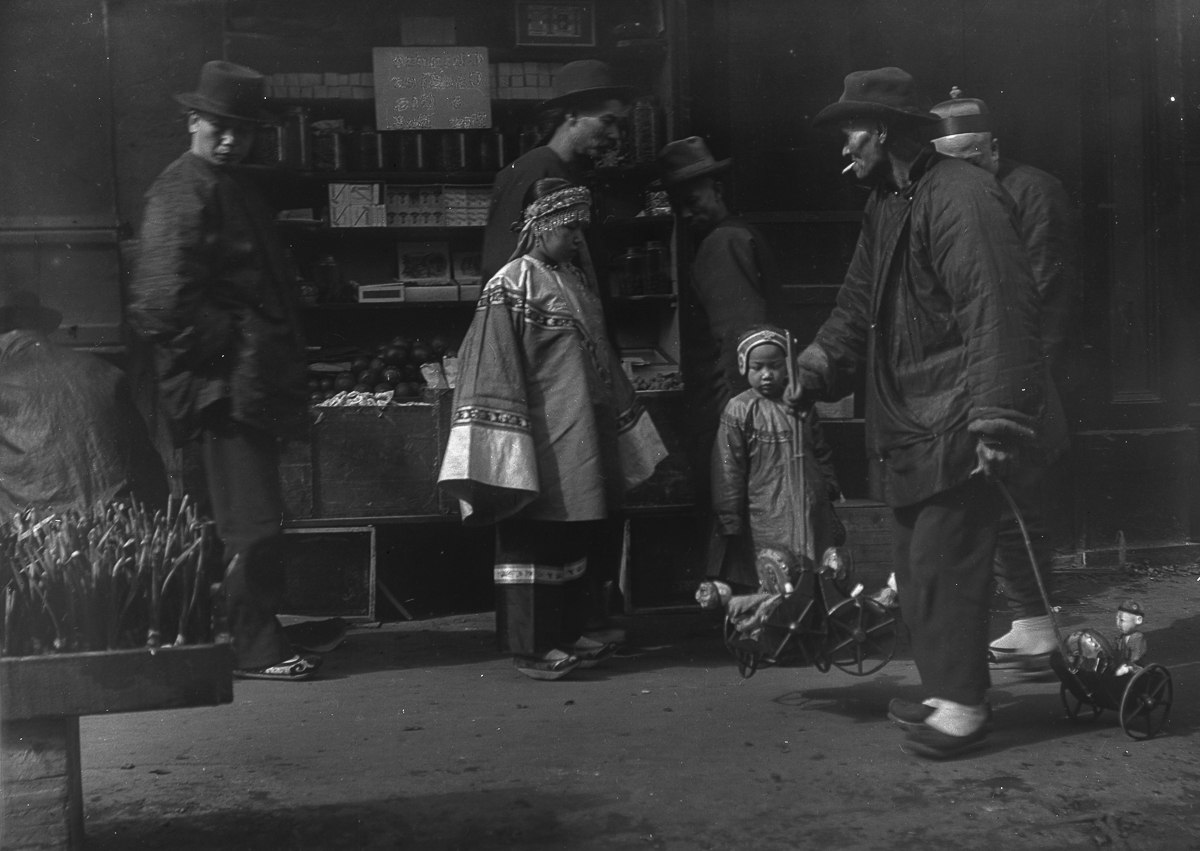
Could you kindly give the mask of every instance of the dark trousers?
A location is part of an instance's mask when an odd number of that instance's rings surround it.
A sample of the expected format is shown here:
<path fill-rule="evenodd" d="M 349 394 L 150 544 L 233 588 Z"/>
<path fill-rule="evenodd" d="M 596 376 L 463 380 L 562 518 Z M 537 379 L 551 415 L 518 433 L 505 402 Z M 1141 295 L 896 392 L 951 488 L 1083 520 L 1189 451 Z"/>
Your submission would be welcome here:
<path fill-rule="evenodd" d="M 1000 496 L 993 485 L 977 475 L 965 483 L 915 505 L 894 509 L 894 563 L 903 617 L 910 629 L 914 659 L 928 695 L 972 706 L 983 702 L 990 683 L 987 654 L 989 626 L 989 601 L 992 585 L 992 565 L 996 546 Z"/>
<path fill-rule="evenodd" d="M 273 665 L 295 655 L 276 617 L 284 596 L 286 580 L 282 550 L 283 503 L 279 479 L 279 448 L 277 438 L 264 432 L 227 420 L 206 426 L 201 435 L 201 450 L 210 500 L 227 565 L 223 586 L 228 621 L 237 657 L 237 668 L 252 669 Z"/>
<path fill-rule="evenodd" d="M 1021 466 L 1006 484 L 1024 519 L 1029 533 L 1038 570 L 1048 594 L 1052 591 L 1052 568 L 1053 550 L 1049 535 L 1048 513 L 1058 481 L 1065 473 L 1065 464 L 1046 466 L 1027 464 Z M 1007 502 L 1002 500 L 995 565 L 995 573 L 1015 618 L 1029 618 L 1049 614 L 1033 571 L 1017 519 Z"/>
<path fill-rule="evenodd" d="M 589 581 L 579 563 L 587 557 L 605 521 L 563 522 L 514 519 L 497 523 L 496 565 L 495 569 L 497 641 L 500 651 L 517 655 L 540 655 L 552 649 L 571 644 L 580 637 L 589 609 Z"/>

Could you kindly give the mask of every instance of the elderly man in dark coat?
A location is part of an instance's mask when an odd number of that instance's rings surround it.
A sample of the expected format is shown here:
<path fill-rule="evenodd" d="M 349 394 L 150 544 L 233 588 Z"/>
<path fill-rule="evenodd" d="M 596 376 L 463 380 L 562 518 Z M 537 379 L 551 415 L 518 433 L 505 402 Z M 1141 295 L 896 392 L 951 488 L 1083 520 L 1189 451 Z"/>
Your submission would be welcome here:
<path fill-rule="evenodd" d="M 995 176 L 1014 201 L 1018 230 L 1030 261 L 1041 310 L 1041 344 L 1047 372 L 1046 411 L 1038 441 L 1022 460 L 1009 485 L 1031 535 L 1038 569 L 1047 588 L 1051 585 L 1053 552 L 1049 539 L 1047 515 L 1056 479 L 1061 478 L 1063 464 L 1054 465 L 1069 447 L 1065 414 L 1056 389 L 1056 379 L 1061 380 L 1079 294 L 1076 270 L 1077 216 L 1066 190 L 1057 178 L 1037 168 L 1000 157 L 999 141 L 993 134 L 991 114 L 982 99 L 964 98 L 956 88 L 951 99 L 934 106 L 931 111 L 942 118 L 933 129 L 933 144 L 940 153 L 970 162 Z M 990 652 L 994 664 L 1042 667 L 1056 644 L 1054 628 L 1029 561 L 1016 517 L 1007 505 L 1003 506 L 995 568 L 1015 617 L 1009 632 L 991 643 Z"/>
<path fill-rule="evenodd" d="M 49 338 L 62 319 L 58 311 L 42 306 L 36 294 L 22 290 L 0 292 L 0 526 L 18 511 L 60 512 L 69 509 L 88 510 L 116 499 L 134 497 L 153 510 L 167 503 L 167 480 L 162 460 L 152 446 L 146 427 L 135 405 L 123 371 L 95 356 L 53 343 Z"/>
<path fill-rule="evenodd" d="M 907 748 L 936 759 L 981 746 L 993 723 L 985 695 L 990 683 L 987 659 L 989 601 L 1000 498 L 989 477 L 1006 474 L 1023 443 L 1034 438 L 1043 402 L 1036 297 L 1028 262 L 1014 224 L 1011 200 L 985 171 L 936 153 L 926 141 L 935 116 L 924 109 L 911 76 L 896 67 L 848 74 L 841 100 L 819 112 L 814 124 L 840 127 L 854 177 L 873 186 L 856 249 L 832 315 L 798 359 L 799 378 L 793 401 L 840 398 L 852 390 L 859 371 L 865 371 L 867 448 L 883 465 L 880 497 L 894 509 L 893 555 L 904 619 L 910 628 L 914 658 L 929 697 L 923 704 L 893 699 L 888 715 L 908 731 Z"/>
<path fill-rule="evenodd" d="M 279 440 L 300 435 L 306 422 L 306 368 L 294 278 L 274 229 L 270 212 L 257 190 L 235 168 L 249 152 L 256 124 L 266 120 L 264 77 L 245 67 L 214 60 L 203 67 L 198 91 L 175 96 L 188 111 L 189 150 L 165 169 L 148 191 L 139 264 L 133 281 L 128 316 L 131 326 L 154 345 L 161 403 L 177 444 L 199 441 L 214 515 L 229 563 L 223 586 L 240 676 L 287 680 L 309 678 L 320 660 L 295 654 L 276 617 L 286 586 L 281 548 L 283 504 L 279 480 Z"/>

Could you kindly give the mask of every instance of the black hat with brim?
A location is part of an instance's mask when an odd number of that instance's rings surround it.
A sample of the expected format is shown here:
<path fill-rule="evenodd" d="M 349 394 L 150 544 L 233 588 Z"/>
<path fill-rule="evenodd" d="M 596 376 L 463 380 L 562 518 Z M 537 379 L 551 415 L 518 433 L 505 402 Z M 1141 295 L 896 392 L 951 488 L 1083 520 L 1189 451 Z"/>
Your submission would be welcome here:
<path fill-rule="evenodd" d="M 266 110 L 265 79 L 262 75 L 250 68 L 218 60 L 206 62 L 202 69 L 197 91 L 173 95 L 176 101 L 189 109 L 224 118 L 255 123 L 277 123 L 278 117 Z"/>
<path fill-rule="evenodd" d="M 838 101 L 824 108 L 813 120 L 813 126 L 822 126 L 859 118 L 903 119 L 921 123 L 932 123 L 940 120 L 940 116 L 931 113 L 921 98 L 911 75 L 899 68 L 888 67 L 879 69 L 853 72 L 846 76 L 843 93 Z"/>
<path fill-rule="evenodd" d="M 580 60 L 563 65 L 556 74 L 554 81 L 555 96 L 543 102 L 543 109 L 563 109 L 584 100 L 595 101 L 613 99 L 627 101 L 631 99 L 634 91 L 631 86 L 614 84 L 610 66 L 606 63 L 598 60 Z"/>
<path fill-rule="evenodd" d="M 726 171 L 731 165 L 732 159 L 715 160 L 701 136 L 693 136 L 668 143 L 657 155 L 657 161 L 661 177 L 652 183 L 656 187 L 670 188 L 698 178 Z"/>

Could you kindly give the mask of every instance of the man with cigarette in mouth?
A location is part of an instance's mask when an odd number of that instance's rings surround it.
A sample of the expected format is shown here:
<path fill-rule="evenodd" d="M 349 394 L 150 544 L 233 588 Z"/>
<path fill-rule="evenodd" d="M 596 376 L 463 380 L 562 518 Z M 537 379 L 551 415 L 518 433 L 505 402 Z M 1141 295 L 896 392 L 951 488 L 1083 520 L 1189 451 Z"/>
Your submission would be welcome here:
<path fill-rule="evenodd" d="M 873 496 L 889 503 L 894 513 L 893 557 L 904 619 L 910 628 L 913 654 L 928 698 L 922 703 L 891 700 L 888 716 L 906 731 L 905 750 L 927 757 L 944 759 L 982 746 L 993 725 L 986 694 L 990 684 L 987 656 L 990 594 L 1001 498 L 992 480 L 1009 473 L 1023 444 L 1035 437 L 1044 395 L 1036 296 L 1029 263 L 1015 226 L 1011 199 L 986 171 L 937 153 L 929 143 L 931 126 L 940 119 L 926 109 L 911 76 L 896 67 L 849 73 L 841 99 L 820 112 L 813 124 L 839 128 L 844 137 L 843 154 L 852 160 L 845 171 L 872 188 L 856 249 L 832 314 L 799 358 L 796 387 L 789 389 L 789 401 L 798 406 L 814 399 L 836 400 L 852 392 L 859 372 L 865 373 L 867 446 L 884 470 Z"/>

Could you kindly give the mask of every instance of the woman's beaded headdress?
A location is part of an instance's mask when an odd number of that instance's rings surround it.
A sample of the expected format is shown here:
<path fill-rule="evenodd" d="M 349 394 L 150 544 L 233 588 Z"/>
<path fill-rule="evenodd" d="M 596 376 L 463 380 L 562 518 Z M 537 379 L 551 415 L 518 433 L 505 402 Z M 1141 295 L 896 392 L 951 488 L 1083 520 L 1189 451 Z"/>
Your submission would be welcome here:
<path fill-rule="evenodd" d="M 586 224 L 590 222 L 591 193 L 584 187 L 570 186 L 544 196 L 532 202 L 525 210 L 523 228 L 531 228 L 536 235 L 576 222 Z"/>

